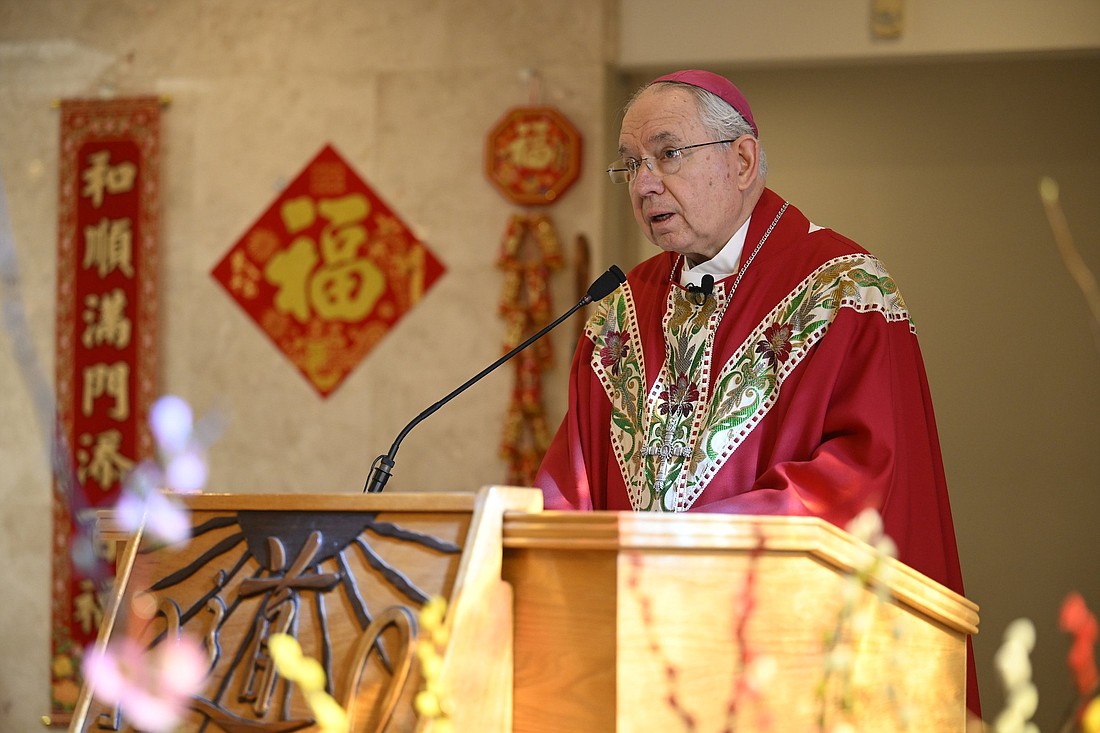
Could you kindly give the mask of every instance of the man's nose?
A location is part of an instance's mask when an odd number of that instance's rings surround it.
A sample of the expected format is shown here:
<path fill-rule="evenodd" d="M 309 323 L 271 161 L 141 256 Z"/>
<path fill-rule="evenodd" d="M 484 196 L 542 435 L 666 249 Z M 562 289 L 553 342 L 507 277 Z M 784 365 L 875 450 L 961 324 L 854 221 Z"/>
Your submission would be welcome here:
<path fill-rule="evenodd" d="M 659 175 L 651 166 L 650 161 L 645 160 L 638 166 L 634 180 L 631 184 L 637 193 L 647 193 L 659 191 L 663 189 L 663 176 Z"/>

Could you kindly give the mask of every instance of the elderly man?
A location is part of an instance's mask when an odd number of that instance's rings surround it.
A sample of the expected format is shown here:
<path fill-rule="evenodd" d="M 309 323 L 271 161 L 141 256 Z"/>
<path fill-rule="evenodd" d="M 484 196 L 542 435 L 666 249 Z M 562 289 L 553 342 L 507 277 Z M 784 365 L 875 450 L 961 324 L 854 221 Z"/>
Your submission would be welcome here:
<path fill-rule="evenodd" d="M 810 222 L 804 214 L 764 185 L 767 169 L 750 106 L 735 85 L 714 73 L 693 70 L 664 75 L 637 92 L 626 107 L 619 138 L 619 159 L 607 170 L 613 181 L 626 186 L 639 227 L 663 251 L 632 269 L 624 286 L 600 303 L 588 323 L 571 368 L 569 409 L 536 477 L 548 508 L 814 515 L 843 527 L 867 506 L 878 510 L 903 562 L 961 594 L 963 589 L 950 508 L 926 374 L 910 315 L 893 279 L 874 256 L 846 237 Z M 972 660 L 968 682 L 968 707 L 979 712 Z"/>

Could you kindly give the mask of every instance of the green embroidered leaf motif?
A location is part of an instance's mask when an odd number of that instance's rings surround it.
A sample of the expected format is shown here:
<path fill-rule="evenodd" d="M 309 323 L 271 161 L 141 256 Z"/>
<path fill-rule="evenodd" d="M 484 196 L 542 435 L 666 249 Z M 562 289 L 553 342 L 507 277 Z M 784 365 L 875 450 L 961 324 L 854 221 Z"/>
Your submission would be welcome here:
<path fill-rule="evenodd" d="M 713 447 L 713 443 L 722 437 L 725 432 L 739 427 L 752 417 L 764 397 L 761 396 L 757 399 L 724 418 L 715 425 L 709 435 L 707 442 L 707 453 L 713 459 L 718 455 Z"/>
<path fill-rule="evenodd" d="M 804 289 L 794 298 L 786 310 L 783 316 L 783 320 L 789 320 L 792 316 L 792 315 L 798 311 L 802 302 L 805 298 L 809 291 L 809 289 Z"/>
<path fill-rule="evenodd" d="M 715 432 L 733 429 L 746 421 L 756 410 L 759 404 L 763 400 L 761 396 L 719 421 L 714 427 Z"/>
<path fill-rule="evenodd" d="M 620 296 L 615 299 L 614 304 L 616 311 L 617 323 L 624 324 L 629 322 L 627 303 L 627 298 Z"/>
<path fill-rule="evenodd" d="M 744 374 L 730 376 L 741 376 L 745 379 L 735 387 L 729 388 L 730 379 L 723 382 L 726 387 L 727 396 L 723 399 L 716 410 L 712 411 L 708 424 L 715 425 L 728 418 L 728 414 L 735 414 L 744 408 L 735 409 L 735 406 L 742 402 L 746 394 L 756 392 L 756 397 L 749 404 L 748 410 L 754 409 L 761 399 L 761 395 L 770 392 L 774 384 L 774 374 L 763 375 L 751 374 L 746 379 Z"/>
<path fill-rule="evenodd" d="M 617 410 L 613 410 L 611 415 L 613 423 L 617 426 L 628 433 L 632 433 L 634 427 L 628 416 Z"/>
<path fill-rule="evenodd" d="M 789 320 L 793 333 L 799 333 L 805 331 L 805 324 L 811 317 L 812 313 L 826 302 L 826 295 L 832 291 L 818 290 L 816 287 L 817 283 L 814 283 L 812 287 L 803 292 L 803 295 L 810 296 L 802 300 L 801 305 L 797 312 L 792 314 Z"/>
<path fill-rule="evenodd" d="M 810 334 L 814 333 L 819 327 L 828 323 L 828 319 L 818 319 L 808 324 L 801 330 L 796 332 L 795 334 L 800 341 L 806 338 Z"/>
<path fill-rule="evenodd" d="M 897 286 L 895 281 L 889 276 L 879 277 L 862 269 L 854 268 L 849 273 L 849 277 L 857 284 L 863 287 L 874 287 L 884 294 L 891 294 L 897 292 Z"/>

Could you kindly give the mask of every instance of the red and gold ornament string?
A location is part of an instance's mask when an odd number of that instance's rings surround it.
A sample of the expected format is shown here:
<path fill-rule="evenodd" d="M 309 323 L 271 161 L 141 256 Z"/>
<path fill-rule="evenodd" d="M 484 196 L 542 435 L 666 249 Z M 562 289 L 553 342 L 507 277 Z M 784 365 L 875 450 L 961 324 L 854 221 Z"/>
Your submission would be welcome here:
<path fill-rule="evenodd" d="M 514 214 L 507 225 L 497 266 L 505 273 L 499 312 L 505 323 L 504 351 L 512 350 L 525 338 L 547 324 L 551 317 L 550 276 L 564 265 L 560 244 L 550 218 L 543 214 Z M 532 485 L 536 471 L 550 440 L 542 398 L 542 372 L 553 356 L 550 341 L 542 338 L 516 357 L 516 374 L 511 401 L 505 419 L 500 451 L 508 466 L 508 483 L 521 486 Z"/>

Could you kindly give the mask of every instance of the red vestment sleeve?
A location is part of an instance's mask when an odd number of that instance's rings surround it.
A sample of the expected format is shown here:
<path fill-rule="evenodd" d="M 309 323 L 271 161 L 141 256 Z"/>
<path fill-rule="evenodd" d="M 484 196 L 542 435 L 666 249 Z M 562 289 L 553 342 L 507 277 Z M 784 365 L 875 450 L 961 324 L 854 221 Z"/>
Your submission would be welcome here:
<path fill-rule="evenodd" d="M 593 344 L 587 339 L 582 339 L 573 356 L 568 389 L 568 410 L 544 457 L 534 483 L 544 494 L 544 508 L 552 510 L 589 510 L 606 508 L 606 503 L 596 504 L 593 500 L 589 475 L 605 476 L 608 448 L 588 458 L 582 447 L 590 431 L 608 423 L 601 421 L 599 416 L 588 416 L 583 406 L 587 406 L 596 412 L 602 412 L 598 407 L 606 405 L 607 400 L 598 382 L 590 376 L 588 366 Z M 599 471 L 597 464 L 602 461 L 605 471 Z M 592 395 L 593 385 L 599 391 Z M 609 412 L 602 410 L 609 421 Z"/>

